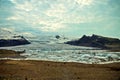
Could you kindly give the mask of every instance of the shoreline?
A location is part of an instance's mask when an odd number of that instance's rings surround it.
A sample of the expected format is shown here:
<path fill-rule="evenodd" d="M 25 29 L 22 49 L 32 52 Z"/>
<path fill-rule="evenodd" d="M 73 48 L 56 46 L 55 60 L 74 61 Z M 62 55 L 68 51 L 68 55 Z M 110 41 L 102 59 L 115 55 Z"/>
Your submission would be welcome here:
<path fill-rule="evenodd" d="M 37 60 L 33 59 L 28 59 L 22 58 L 24 59 L 16 58 L 0 58 L 0 62 L 2 60 L 14 60 L 18 61 L 16 60 L 21 61 L 45 61 L 46 63 L 46 61 L 50 62 L 48 61 L 52 62 L 65 63 L 74 63 L 85 64 L 89 64 L 87 65 L 92 64 L 109 64 L 116 63 L 120 63 L 120 61 L 109 61 L 105 62 L 93 63 L 89 63 L 85 62 L 87 63 L 80 61 L 82 62 L 78 61 L 80 62 L 74 61 L 67 61 L 69 62 L 65 61 L 60 61 L 48 60 L 39 60 L 35 59 Z"/>

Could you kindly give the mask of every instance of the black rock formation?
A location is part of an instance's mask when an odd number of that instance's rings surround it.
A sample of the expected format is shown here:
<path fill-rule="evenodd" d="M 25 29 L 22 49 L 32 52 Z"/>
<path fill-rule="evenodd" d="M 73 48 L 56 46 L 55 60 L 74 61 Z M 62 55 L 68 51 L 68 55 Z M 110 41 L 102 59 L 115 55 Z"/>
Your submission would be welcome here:
<path fill-rule="evenodd" d="M 60 39 L 60 36 L 58 35 L 55 36 L 56 39 Z"/>
<path fill-rule="evenodd" d="M 26 40 L 23 36 L 16 36 L 16 37 L 20 37 L 19 39 L 15 39 L 13 38 L 13 39 L 0 39 L 0 47 L 17 46 L 17 45 L 25 45 L 25 44 L 30 44 L 30 42 Z M 14 36 L 15 37 L 15 36 Z"/>
<path fill-rule="evenodd" d="M 87 36 L 85 35 L 81 38 L 80 39 L 71 41 L 65 42 L 67 44 L 81 46 L 93 47 L 97 47 L 103 49 L 118 49 L 116 50 L 120 49 L 120 40 L 116 38 L 102 37 L 104 36 L 94 35 L 94 34 L 91 36 Z"/>

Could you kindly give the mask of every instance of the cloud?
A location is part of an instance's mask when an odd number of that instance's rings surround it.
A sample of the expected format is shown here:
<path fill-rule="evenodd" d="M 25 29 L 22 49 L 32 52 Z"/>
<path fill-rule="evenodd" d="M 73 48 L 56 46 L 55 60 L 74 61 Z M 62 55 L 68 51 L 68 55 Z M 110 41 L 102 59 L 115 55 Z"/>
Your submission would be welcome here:
<path fill-rule="evenodd" d="M 93 0 L 75 0 L 77 4 L 78 3 L 80 5 L 82 6 L 80 7 L 87 6 L 88 6 L 92 4 L 93 2 Z"/>
<path fill-rule="evenodd" d="M 15 7 L 17 10 L 26 11 L 30 11 L 34 9 L 34 8 L 31 3 L 27 0 L 23 1 L 23 3 L 19 3 L 19 0 L 10 0 L 14 5 L 15 3 Z M 23 0 L 21 0 L 21 1 L 22 1 Z"/>
<path fill-rule="evenodd" d="M 9 0 L 13 3 L 16 4 L 18 2 L 15 0 Z"/>
<path fill-rule="evenodd" d="M 11 27 L 13 28 L 9 27 L 11 28 L 0 28 L 2 30 L 11 32 L 15 32 L 15 28 Z"/>
<path fill-rule="evenodd" d="M 21 32 L 23 33 L 19 33 L 21 34 L 28 37 L 34 37 L 36 36 L 29 32 Z"/>
<path fill-rule="evenodd" d="M 20 20 L 22 18 L 19 16 L 10 16 L 12 17 L 8 17 L 7 20 Z"/>
<path fill-rule="evenodd" d="M 51 5 L 49 9 L 45 12 L 46 15 L 50 17 L 54 17 L 59 18 L 63 16 L 63 13 L 64 15 L 67 11 L 66 6 L 65 8 L 64 4 L 54 4 L 52 5 Z"/>
<path fill-rule="evenodd" d="M 61 29 L 61 30 L 65 28 L 65 25 L 60 23 L 48 23 L 50 24 L 45 24 L 45 26 L 38 28 L 43 31 L 52 32 L 50 31 L 56 32 L 56 31 Z"/>
<path fill-rule="evenodd" d="M 40 31 L 49 32 L 56 32 L 63 29 L 66 29 L 70 26 L 66 24 L 71 24 L 92 23 L 107 22 L 107 20 L 109 21 L 111 15 L 115 15 L 113 14 L 113 10 L 115 10 L 115 8 L 109 7 L 112 5 L 109 5 L 109 0 L 74 0 L 10 0 L 14 5 L 13 15 L 8 17 L 7 20 L 9 21 L 25 23 L 31 25 L 30 28 L 36 29 Z M 91 26 L 90 26 L 91 28 L 93 27 Z"/>

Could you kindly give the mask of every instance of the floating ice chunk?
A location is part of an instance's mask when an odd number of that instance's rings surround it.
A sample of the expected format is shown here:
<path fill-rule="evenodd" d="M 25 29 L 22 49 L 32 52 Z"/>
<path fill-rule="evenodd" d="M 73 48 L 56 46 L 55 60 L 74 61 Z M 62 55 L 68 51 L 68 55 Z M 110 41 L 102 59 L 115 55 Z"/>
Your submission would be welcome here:
<path fill-rule="evenodd" d="M 120 59 L 118 55 L 114 54 L 109 54 L 107 55 L 108 61 L 120 60 L 118 59 Z"/>
<path fill-rule="evenodd" d="M 81 58 L 91 58 L 91 55 L 89 54 L 85 54 L 81 55 Z"/>

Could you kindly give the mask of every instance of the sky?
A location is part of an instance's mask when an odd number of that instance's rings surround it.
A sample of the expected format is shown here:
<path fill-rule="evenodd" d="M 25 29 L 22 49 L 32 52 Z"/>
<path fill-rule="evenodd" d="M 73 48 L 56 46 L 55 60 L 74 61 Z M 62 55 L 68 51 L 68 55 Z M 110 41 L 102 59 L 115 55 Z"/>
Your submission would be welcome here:
<path fill-rule="evenodd" d="M 46 35 L 44 34 L 54 35 L 58 34 L 68 36 L 74 36 L 79 37 L 83 35 L 90 35 L 95 34 L 104 36 L 108 36 L 113 37 L 120 38 L 120 0 L 0 0 L 0 28 L 3 29 L 15 32 L 18 32 L 24 35 L 32 36 L 37 35 Z"/>

